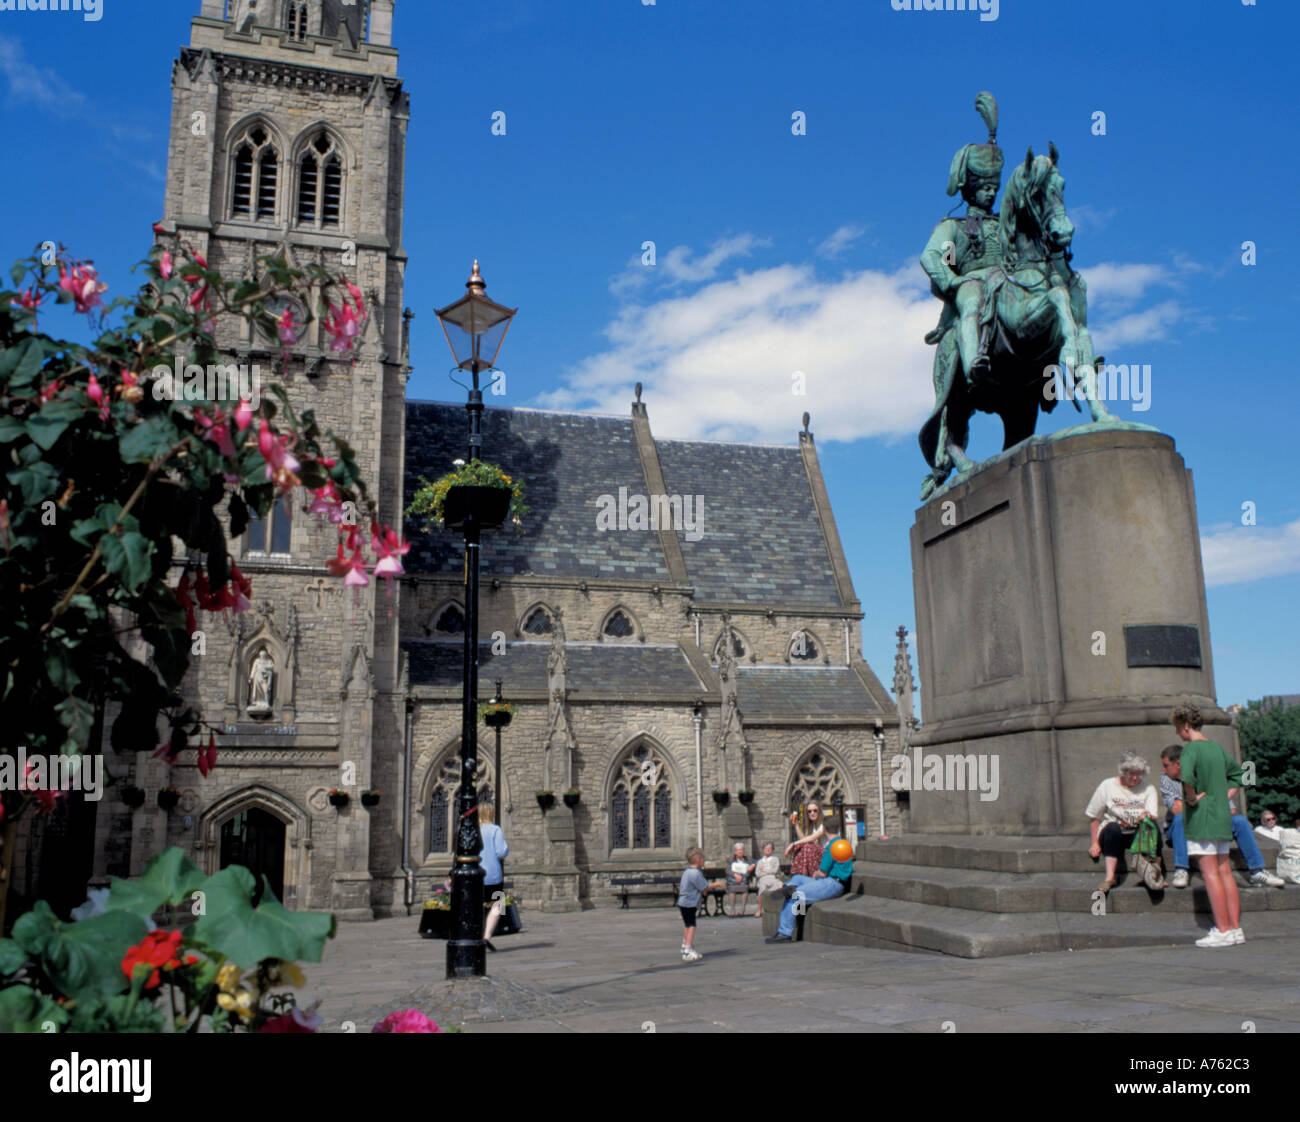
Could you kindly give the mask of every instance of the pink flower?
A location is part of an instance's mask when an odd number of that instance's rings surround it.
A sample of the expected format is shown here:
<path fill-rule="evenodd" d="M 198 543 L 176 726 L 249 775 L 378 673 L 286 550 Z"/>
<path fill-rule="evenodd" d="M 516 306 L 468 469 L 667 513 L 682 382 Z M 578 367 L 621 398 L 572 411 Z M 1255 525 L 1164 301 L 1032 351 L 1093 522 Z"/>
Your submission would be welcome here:
<path fill-rule="evenodd" d="M 342 521 L 345 516 L 340 497 L 332 480 L 327 480 L 325 486 L 313 491 L 314 498 L 309 508 L 309 513 L 323 515 L 331 522 L 338 523 Z"/>
<path fill-rule="evenodd" d="M 39 395 L 42 404 L 46 403 L 56 398 L 61 392 L 63 387 L 59 381 L 56 380 L 43 387 Z"/>
<path fill-rule="evenodd" d="M 8 552 L 11 540 L 11 521 L 7 499 L 0 499 L 0 545 Z"/>
<path fill-rule="evenodd" d="M 188 572 L 183 574 L 175 590 L 176 597 L 185 612 L 187 633 L 192 636 L 197 629 L 197 624 L 194 600 L 191 595 L 192 584 Z"/>
<path fill-rule="evenodd" d="M 296 331 L 297 325 L 292 306 L 286 308 L 279 320 L 279 327 L 278 331 L 279 339 L 286 352 L 298 341 Z"/>
<path fill-rule="evenodd" d="M 195 420 L 203 426 L 205 430 L 203 436 L 217 445 L 222 454 L 233 461 L 237 458 L 237 452 L 232 442 L 228 424 L 223 414 L 218 411 L 214 410 L 214 416 L 210 417 L 196 409 L 194 413 Z"/>
<path fill-rule="evenodd" d="M 59 261 L 60 288 L 73 296 L 77 313 L 87 313 L 93 308 L 101 304 L 100 295 L 107 290 L 107 284 L 98 280 L 96 270 L 87 265 L 74 265 L 69 269 Z"/>
<path fill-rule="evenodd" d="M 217 758 L 217 753 L 215 741 L 215 734 L 210 733 L 209 741 L 206 747 L 200 747 L 197 756 L 197 765 L 201 776 L 205 777 L 214 769 Z"/>
<path fill-rule="evenodd" d="M 362 293 L 357 287 L 345 281 L 346 286 L 354 302 L 350 305 L 345 299 L 339 307 L 329 303 L 329 314 L 323 320 L 324 329 L 332 336 L 331 347 L 333 351 L 343 353 L 351 350 L 365 324 L 367 317 Z"/>
<path fill-rule="evenodd" d="M 104 397 L 104 387 L 99 384 L 99 380 L 92 371 L 90 381 L 86 383 L 86 396 L 98 406 L 100 420 L 108 421 L 108 403 Z"/>
<path fill-rule="evenodd" d="M 19 780 L 17 787 L 18 791 L 25 791 L 33 794 L 38 804 L 38 812 L 47 815 L 53 812 L 57 799 L 64 797 L 67 793 L 61 790 L 50 790 L 42 786 L 33 786 L 30 781 L 34 764 L 28 761 L 23 779 Z"/>
<path fill-rule="evenodd" d="M 251 580 L 240 571 L 238 566 L 232 563 L 231 568 L 231 583 L 234 589 L 232 609 L 237 614 L 247 611 L 252 607 L 248 598 L 251 594 Z"/>
<path fill-rule="evenodd" d="M 235 423 L 238 431 L 242 432 L 247 430 L 251 423 L 253 414 L 251 404 L 247 399 L 242 399 L 235 411 L 234 416 Z"/>
<path fill-rule="evenodd" d="M 167 236 L 168 233 L 161 223 L 161 222 L 153 224 L 152 229 L 157 236 Z"/>
<path fill-rule="evenodd" d="M 267 462 L 266 478 L 275 483 L 279 492 L 287 491 L 300 482 L 296 473 L 300 468 L 300 462 L 288 451 L 293 438 L 291 433 L 277 438 L 272 431 L 267 420 L 261 419 L 258 438 L 259 451 Z"/>
<path fill-rule="evenodd" d="M 36 293 L 34 286 L 30 286 L 25 292 L 21 293 L 19 299 L 13 302 L 14 305 L 35 314 L 37 309 L 43 300 L 43 296 Z"/>
<path fill-rule="evenodd" d="M 391 1013 L 372 1027 L 372 1033 L 442 1033 L 436 1024 L 416 1009 L 409 1009 Z"/>
<path fill-rule="evenodd" d="M 170 251 L 164 250 L 160 258 L 159 269 L 160 276 L 164 279 L 169 279 L 172 275 L 174 270 Z"/>
<path fill-rule="evenodd" d="M 410 543 L 401 543 L 396 533 L 390 528 L 385 528 L 381 536 L 376 529 L 372 536 L 372 548 L 379 559 L 374 570 L 375 575 L 387 579 L 404 573 L 400 558 L 410 550 Z"/>

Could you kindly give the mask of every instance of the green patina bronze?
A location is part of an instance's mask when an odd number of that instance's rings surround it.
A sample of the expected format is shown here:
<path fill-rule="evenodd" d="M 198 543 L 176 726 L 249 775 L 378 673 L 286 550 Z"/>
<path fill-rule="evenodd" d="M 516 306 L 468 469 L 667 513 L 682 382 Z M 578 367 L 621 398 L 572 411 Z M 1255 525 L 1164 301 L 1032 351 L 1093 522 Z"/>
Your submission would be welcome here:
<path fill-rule="evenodd" d="M 1150 426 L 1118 420 L 1096 396 L 1095 369 L 1102 360 L 1095 356 L 1087 323 L 1087 289 L 1083 278 L 1070 267 L 1073 230 L 1063 203 L 1064 180 L 1058 169 L 1058 152 L 1052 143 L 1047 156 L 1034 156 L 1032 148 L 1010 176 L 1000 216 L 993 209 L 1003 170 L 1003 154 L 996 141 L 998 112 L 993 94 L 981 91 L 974 104 L 988 128 L 987 143 L 965 145 L 952 160 L 946 193 L 960 195 L 967 205 L 966 216 L 946 218 L 936 226 L 920 259 L 935 295 L 945 303 L 938 325 L 925 339 L 937 346 L 933 374 L 936 402 L 918 437 L 930 471 L 923 482 L 922 501 L 966 478 L 979 465 L 965 455 L 970 419 L 976 410 L 1000 415 L 1004 425 L 1004 451 L 1034 435 L 1039 408 L 1050 413 L 1057 403 L 1057 368 L 1069 372 L 1070 400 L 1077 410 L 1081 399 L 1087 403 L 1091 422 L 1071 430 L 1104 428 L 1153 430 Z"/>

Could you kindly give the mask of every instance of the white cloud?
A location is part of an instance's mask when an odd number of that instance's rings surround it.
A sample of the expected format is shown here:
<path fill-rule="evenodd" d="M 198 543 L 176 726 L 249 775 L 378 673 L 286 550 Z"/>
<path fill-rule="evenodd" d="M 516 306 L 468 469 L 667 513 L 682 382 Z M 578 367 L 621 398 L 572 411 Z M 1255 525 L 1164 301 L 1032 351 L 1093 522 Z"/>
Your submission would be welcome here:
<path fill-rule="evenodd" d="M 0 72 L 7 80 L 11 100 L 33 102 L 61 116 L 73 116 L 80 112 L 85 102 L 85 97 L 66 84 L 53 69 L 35 67 L 24 58 L 22 46 L 18 41 L 8 37 L 0 36 Z"/>
<path fill-rule="evenodd" d="M 819 256 L 833 258 L 840 255 L 866 232 L 866 226 L 858 224 L 846 224 L 841 226 L 836 230 L 819 245 L 816 252 Z"/>
<path fill-rule="evenodd" d="M 1206 585 L 1210 587 L 1239 583 L 1300 572 L 1300 518 L 1277 528 L 1228 524 L 1214 527 L 1200 538 Z"/>
<path fill-rule="evenodd" d="M 623 414 L 633 382 L 644 381 L 656 433 L 667 437 L 728 439 L 791 443 L 804 409 L 812 412 L 814 429 L 822 439 L 850 440 L 865 436 L 914 434 L 933 403 L 931 368 L 934 350 L 922 338 L 936 323 L 941 306 L 930 296 L 923 276 L 913 264 L 894 274 L 868 270 L 848 273 L 836 280 L 820 281 L 810 266 L 786 264 L 715 280 L 688 294 L 624 307 L 606 330 L 609 346 L 565 373 L 564 388 L 543 396 L 541 403 L 551 408 L 587 408 Z M 806 394 L 798 395 L 795 373 L 802 372 Z"/>
<path fill-rule="evenodd" d="M 1090 308 L 1107 304 L 1130 304 L 1145 295 L 1148 289 L 1158 285 L 1173 285 L 1174 279 L 1167 268 L 1158 265 L 1144 264 L 1101 263 L 1079 270 L 1087 283 Z"/>
<path fill-rule="evenodd" d="M 1166 338 L 1170 328 L 1183 318 L 1183 307 L 1177 301 L 1167 301 L 1152 307 L 1104 321 L 1095 326 L 1089 322 L 1095 349 L 1108 356 L 1118 347 L 1145 343 Z"/>

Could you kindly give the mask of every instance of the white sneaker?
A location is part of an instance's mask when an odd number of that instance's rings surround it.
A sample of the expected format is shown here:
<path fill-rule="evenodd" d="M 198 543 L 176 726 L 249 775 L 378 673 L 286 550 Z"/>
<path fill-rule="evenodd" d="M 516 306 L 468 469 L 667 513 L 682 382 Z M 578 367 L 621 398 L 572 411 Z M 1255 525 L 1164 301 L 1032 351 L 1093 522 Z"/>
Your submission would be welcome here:
<path fill-rule="evenodd" d="M 1245 940 L 1244 931 L 1240 928 L 1236 928 L 1226 933 L 1232 937 L 1234 945 L 1244 944 Z"/>
<path fill-rule="evenodd" d="M 1216 927 L 1212 927 L 1207 935 L 1195 941 L 1196 946 L 1206 948 L 1215 948 L 1235 945 L 1236 941 L 1233 935 L 1229 932 L 1222 932 Z"/>
<path fill-rule="evenodd" d="M 1173 888 L 1182 889 L 1188 887 L 1189 881 L 1189 873 L 1187 869 L 1180 868 L 1175 870 L 1170 883 Z"/>
<path fill-rule="evenodd" d="M 1273 887 L 1280 888 L 1285 886 L 1285 881 L 1281 878 L 1271 873 L 1266 869 L 1262 869 L 1250 875 L 1249 881 L 1251 885 Z"/>
<path fill-rule="evenodd" d="M 703 956 L 692 948 L 682 953 L 682 960 L 685 962 L 693 962 L 701 960 Z"/>

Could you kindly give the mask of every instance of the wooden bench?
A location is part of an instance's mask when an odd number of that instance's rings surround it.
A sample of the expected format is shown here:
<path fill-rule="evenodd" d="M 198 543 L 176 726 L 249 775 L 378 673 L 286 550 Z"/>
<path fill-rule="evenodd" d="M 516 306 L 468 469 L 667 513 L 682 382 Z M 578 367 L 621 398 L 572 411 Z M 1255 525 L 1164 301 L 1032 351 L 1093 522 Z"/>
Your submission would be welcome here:
<path fill-rule="evenodd" d="M 629 909 L 629 888 L 639 886 L 654 886 L 649 892 L 643 893 L 639 892 L 635 895 L 652 895 L 669 891 L 674 905 L 677 897 L 680 883 L 680 876 L 660 876 L 615 877 L 610 880 L 616 895 L 621 895 L 622 900 L 621 909 Z"/>

